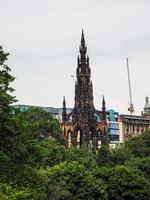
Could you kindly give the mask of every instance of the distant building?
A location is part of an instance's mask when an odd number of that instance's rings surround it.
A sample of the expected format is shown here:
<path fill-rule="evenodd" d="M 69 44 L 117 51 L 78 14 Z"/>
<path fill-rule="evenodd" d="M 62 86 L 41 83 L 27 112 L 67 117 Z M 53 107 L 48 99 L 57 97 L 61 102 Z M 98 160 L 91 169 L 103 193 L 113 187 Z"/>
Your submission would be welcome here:
<path fill-rule="evenodd" d="M 123 142 L 133 137 L 137 136 L 141 134 L 147 130 L 150 129 L 150 118 L 148 118 L 144 116 L 129 115 L 121 114 L 119 117 L 119 122 L 120 136 L 121 136 L 120 138 L 120 142 Z"/>
<path fill-rule="evenodd" d="M 120 137 L 120 142 L 123 142 L 131 138 L 141 134 L 145 131 L 149 129 L 150 129 L 150 108 L 149 99 L 147 96 L 145 99 L 145 104 L 144 109 L 141 115 L 142 116 L 133 115 L 129 115 L 121 114 L 119 117 L 120 130 L 120 134 L 121 138 Z"/>
<path fill-rule="evenodd" d="M 82 30 L 81 43 L 79 50 L 80 54 L 77 59 L 76 79 L 75 84 L 75 96 L 74 101 L 75 101 L 73 110 L 68 114 L 66 111 L 66 101 L 64 96 L 63 102 L 62 123 L 62 127 L 67 144 L 68 148 L 72 145 L 78 148 L 82 145 L 93 146 L 97 149 L 103 144 L 108 145 L 106 146 L 117 144 L 119 143 L 119 128 L 118 115 L 112 110 L 107 112 L 106 109 L 104 96 L 102 103 L 102 111 L 96 110 L 94 106 L 93 93 L 93 87 L 91 79 L 91 71 L 89 63 L 89 58 L 87 54 L 86 56 L 87 51 L 87 47 L 85 44 L 84 34 Z"/>
<path fill-rule="evenodd" d="M 119 113 L 112 109 L 111 110 L 107 110 L 106 113 L 106 122 L 108 134 L 109 142 L 109 146 L 111 147 L 115 147 L 117 144 L 117 147 L 120 143 L 120 131 L 119 126 L 120 128 L 119 123 Z M 102 122 L 103 122 L 102 111 L 97 110 L 97 113 L 99 113 L 99 115 L 96 115 L 96 120 L 99 125 L 99 127 Z"/>
<path fill-rule="evenodd" d="M 147 118 L 150 118 L 150 110 L 149 97 L 147 97 L 145 98 L 145 102 L 144 111 L 142 113 L 143 116 Z"/>
<path fill-rule="evenodd" d="M 108 129 L 110 144 L 111 147 L 115 147 L 115 146 L 120 144 L 120 140 L 121 136 L 120 134 L 119 119 L 119 113 L 114 111 L 115 110 L 110 110 L 106 113 L 108 113 L 107 118 Z"/>

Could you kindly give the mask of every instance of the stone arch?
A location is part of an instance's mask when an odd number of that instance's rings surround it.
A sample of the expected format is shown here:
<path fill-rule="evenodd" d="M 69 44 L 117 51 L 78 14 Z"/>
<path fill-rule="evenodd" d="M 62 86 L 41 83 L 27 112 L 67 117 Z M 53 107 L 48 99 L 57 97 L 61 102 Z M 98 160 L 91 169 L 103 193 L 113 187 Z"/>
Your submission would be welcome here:
<path fill-rule="evenodd" d="M 77 139 L 76 138 L 77 143 L 77 147 L 78 149 L 81 145 L 81 140 L 82 134 L 81 129 L 77 129 L 76 137 Z"/>
<path fill-rule="evenodd" d="M 77 146 L 78 147 L 82 145 L 82 131 L 78 126 L 75 131 L 76 142 Z"/>
<path fill-rule="evenodd" d="M 70 147 L 72 143 L 72 130 L 69 128 L 67 132 L 67 143 L 68 147 Z"/>

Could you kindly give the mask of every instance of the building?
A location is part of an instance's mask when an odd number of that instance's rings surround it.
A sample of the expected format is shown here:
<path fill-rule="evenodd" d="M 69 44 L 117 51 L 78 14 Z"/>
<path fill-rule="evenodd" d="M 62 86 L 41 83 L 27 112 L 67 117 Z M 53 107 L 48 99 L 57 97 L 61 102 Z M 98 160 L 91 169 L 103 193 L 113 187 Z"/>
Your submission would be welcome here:
<path fill-rule="evenodd" d="M 80 56 L 78 56 L 77 63 L 78 65 L 76 71 L 75 93 L 75 97 L 74 99 L 75 103 L 73 109 L 66 108 L 66 101 L 64 96 L 63 103 L 63 108 L 43 107 L 39 107 L 46 110 L 59 119 L 61 123 L 64 135 L 66 139 L 67 147 L 72 145 L 78 147 L 82 145 L 93 146 L 98 149 L 102 144 L 109 145 L 113 146 L 119 143 L 119 130 L 118 113 L 113 110 L 106 111 L 105 100 L 103 96 L 102 109 L 101 111 L 95 109 L 94 104 L 93 91 L 93 87 L 91 79 L 91 70 L 89 64 L 89 58 L 86 54 L 87 52 L 87 48 L 85 44 L 84 34 L 82 30 L 81 43 L 79 50 L 80 52 Z M 37 106 L 21 105 L 16 105 L 22 112 L 28 109 Z"/>
<path fill-rule="evenodd" d="M 81 43 L 79 49 L 80 54 L 77 59 L 76 79 L 75 84 L 75 90 L 74 107 L 71 113 L 67 114 L 66 109 L 66 101 L 64 96 L 63 102 L 62 125 L 63 132 L 67 142 L 67 147 L 72 145 L 78 147 L 82 145 L 93 146 L 96 148 L 99 148 L 101 144 L 109 145 L 109 135 L 108 131 L 109 131 L 107 123 L 107 115 L 104 96 L 103 98 L 102 107 L 102 111 L 100 112 L 95 109 L 94 104 L 93 91 L 93 87 L 91 79 L 91 70 L 89 64 L 89 58 L 87 54 L 86 56 L 87 51 L 87 47 L 85 44 L 85 40 L 83 31 L 82 30 Z M 111 124 L 109 129 L 112 130 Z"/>
<path fill-rule="evenodd" d="M 119 113 L 114 111 L 115 110 L 110 110 L 108 111 L 107 112 L 107 118 L 108 130 L 110 145 L 110 147 L 114 147 L 113 148 L 117 145 L 117 147 L 120 143 L 121 137 L 120 133 L 119 118 Z"/>
<path fill-rule="evenodd" d="M 141 115 L 142 116 L 132 115 L 128 115 L 122 114 L 119 116 L 120 132 L 120 142 L 123 142 L 133 137 L 137 136 L 141 134 L 147 130 L 150 129 L 150 108 L 149 99 L 147 96 L 145 99 L 145 104 L 144 109 Z"/>
<path fill-rule="evenodd" d="M 137 136 L 141 134 L 150 128 L 150 119 L 149 119 L 144 116 L 129 115 L 125 115 L 123 114 L 119 116 L 120 132 L 120 137 L 121 135 L 120 142 L 123 142 L 133 137 Z"/>
<path fill-rule="evenodd" d="M 142 116 L 143 116 L 150 119 L 150 110 L 149 97 L 147 97 L 145 98 L 145 102 L 144 111 L 142 112 Z"/>

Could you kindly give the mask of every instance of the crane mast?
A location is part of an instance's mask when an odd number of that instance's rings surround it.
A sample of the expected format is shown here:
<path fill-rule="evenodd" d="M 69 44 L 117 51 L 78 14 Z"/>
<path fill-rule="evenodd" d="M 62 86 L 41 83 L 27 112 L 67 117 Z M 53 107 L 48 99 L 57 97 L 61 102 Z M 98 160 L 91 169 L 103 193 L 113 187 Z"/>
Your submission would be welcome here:
<path fill-rule="evenodd" d="M 132 116 L 133 112 L 134 114 L 134 107 L 132 101 L 132 97 L 131 84 L 130 78 L 129 65 L 129 59 L 128 58 L 126 59 L 127 65 L 127 73 L 128 77 L 129 91 L 130 101 L 129 105 L 130 103 L 128 110 Z"/>

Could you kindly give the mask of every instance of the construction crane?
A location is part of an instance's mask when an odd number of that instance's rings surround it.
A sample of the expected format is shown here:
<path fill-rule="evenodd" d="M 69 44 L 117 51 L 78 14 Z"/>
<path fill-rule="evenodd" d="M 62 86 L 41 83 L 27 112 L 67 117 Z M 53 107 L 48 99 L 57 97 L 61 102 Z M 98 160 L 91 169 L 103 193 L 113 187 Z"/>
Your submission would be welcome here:
<path fill-rule="evenodd" d="M 129 65 L 129 60 L 130 59 L 126 58 L 127 66 L 127 71 L 128 79 L 129 89 L 129 93 L 130 99 L 128 111 L 129 111 L 132 116 L 134 112 L 134 107 L 132 101 L 132 97 L 131 84 L 130 78 Z"/>

